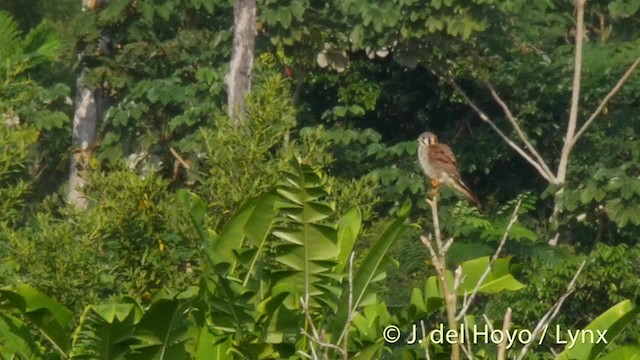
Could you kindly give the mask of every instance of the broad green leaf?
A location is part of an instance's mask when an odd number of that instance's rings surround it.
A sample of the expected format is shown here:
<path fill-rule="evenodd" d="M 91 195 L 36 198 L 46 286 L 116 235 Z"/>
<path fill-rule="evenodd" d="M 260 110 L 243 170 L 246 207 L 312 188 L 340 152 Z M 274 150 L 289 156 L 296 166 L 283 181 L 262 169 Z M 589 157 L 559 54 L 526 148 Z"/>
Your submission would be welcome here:
<path fill-rule="evenodd" d="M 264 323 L 266 326 L 266 336 L 265 341 L 274 344 L 283 342 L 284 338 L 295 337 L 299 332 L 301 326 L 300 321 L 301 319 L 297 310 L 291 310 L 284 306 L 284 302 L 289 293 L 287 292 L 281 292 L 276 295 L 268 298 L 258 305 L 258 311 L 266 317 Z"/>
<path fill-rule="evenodd" d="M 301 164 L 296 160 L 292 160 L 291 165 L 293 172 L 283 172 L 284 179 L 279 185 L 277 191 L 281 198 L 275 203 L 282 216 L 281 224 L 273 230 L 273 234 L 282 241 L 274 247 L 277 253 L 276 260 L 291 270 L 276 275 L 276 282 L 289 282 L 295 286 L 296 290 L 291 292 L 286 301 L 287 306 L 291 308 L 297 299 L 291 297 L 297 294 L 308 294 L 311 298 L 311 306 L 318 306 L 317 301 L 321 300 L 330 306 L 335 307 L 331 294 L 337 292 L 335 281 L 329 275 L 336 262 L 338 254 L 337 233 L 335 226 L 324 222 L 333 212 L 334 205 L 324 201 L 328 194 L 326 188 L 326 181 L 323 175 L 309 165 Z M 316 295 L 326 294 L 327 296 L 316 299 Z"/>
<path fill-rule="evenodd" d="M 341 273 L 344 269 L 348 272 L 349 258 L 358 235 L 359 234 L 362 222 L 362 216 L 359 209 L 356 207 L 352 207 L 346 214 L 342 216 L 338 222 L 338 229 L 337 233 L 338 241 L 338 253 L 337 264 L 335 268 L 335 273 Z"/>
<path fill-rule="evenodd" d="M 188 309 L 187 304 L 173 300 L 162 299 L 153 303 L 143 316 L 136 328 L 133 337 L 140 342 L 132 347 L 133 353 L 130 359 L 143 359 L 172 360 L 189 359 L 189 355 L 186 351 L 185 346 L 187 332 L 190 324 L 188 317 Z"/>
<path fill-rule="evenodd" d="M 202 200 L 195 194 L 189 191 L 184 189 L 180 189 L 176 195 L 179 201 L 187 210 L 193 225 L 194 225 L 195 229 L 199 236 L 201 241 L 206 241 L 207 237 L 204 230 L 204 217 L 206 210 L 206 206 Z"/>
<path fill-rule="evenodd" d="M 121 322 L 129 316 L 134 309 L 134 304 L 126 303 L 110 303 L 112 304 L 93 305 L 92 308 L 93 311 L 104 319 L 107 323 L 113 323 L 116 319 Z"/>
<path fill-rule="evenodd" d="M 29 329 L 24 322 L 17 318 L 7 314 L 0 313 L 0 346 L 1 356 L 8 358 L 33 359 L 43 359 L 43 354 L 36 341 L 33 339 Z"/>
<path fill-rule="evenodd" d="M 70 359 L 98 359 L 109 360 L 124 359 L 126 355 L 130 352 L 130 345 L 135 344 L 135 339 L 132 337 L 134 330 L 136 318 L 136 309 L 134 304 L 106 304 L 108 305 L 89 306 L 81 316 L 80 323 L 74 334 Z"/>
<path fill-rule="evenodd" d="M 600 315 L 585 327 L 581 332 L 579 338 L 574 347 L 570 348 L 568 343 L 564 351 L 557 357 L 557 360 L 582 359 L 587 360 L 596 359 L 617 336 L 623 331 L 626 326 L 635 322 L 640 312 L 640 308 L 636 306 L 629 300 L 625 300 L 610 308 Z M 606 332 L 605 336 L 606 342 L 602 341 L 598 341 L 599 338 L 597 334 L 598 330 L 602 333 Z M 582 334 L 584 334 L 587 341 L 582 342 Z M 594 333 L 592 343 L 590 335 Z M 624 358 L 615 358 L 619 360 Z"/>
<path fill-rule="evenodd" d="M 276 198 L 273 194 L 267 194 L 250 200 L 241 207 L 228 222 L 216 240 L 209 249 L 208 253 L 212 258 L 215 263 L 225 262 L 226 263 L 233 264 L 237 261 L 233 251 L 240 249 L 245 239 L 250 241 L 253 245 L 257 246 L 262 250 L 273 221 L 275 216 L 274 205 Z M 261 253 L 258 252 L 252 262 L 251 270 Z"/>
<path fill-rule="evenodd" d="M 359 306 L 367 294 L 368 290 L 374 279 L 382 269 L 381 266 L 390 248 L 402 235 L 406 229 L 405 222 L 409 214 L 410 204 L 406 203 L 402 207 L 398 212 L 398 216 L 375 241 L 355 272 L 353 278 L 353 294 L 352 305 L 354 309 Z M 338 332 L 344 325 L 347 320 L 349 310 L 348 307 L 349 301 L 348 294 L 345 290 L 342 295 L 342 299 L 333 323 L 334 334 Z"/>
<path fill-rule="evenodd" d="M 15 309 L 19 311 L 33 323 L 44 336 L 62 355 L 66 357 L 68 353 L 70 344 L 69 338 L 70 330 L 70 323 L 72 319 L 73 313 L 65 307 L 53 299 L 43 294 L 28 285 L 20 284 L 14 287 L 5 287 L 0 290 L 0 296 L 8 300 L 9 304 Z"/>
<path fill-rule="evenodd" d="M 225 360 L 231 358 L 232 338 L 228 337 L 223 340 L 212 334 L 206 329 L 201 329 L 200 335 L 198 341 L 198 346 L 195 355 L 195 360 Z"/>
<path fill-rule="evenodd" d="M 514 278 L 509 271 L 509 263 L 512 257 L 498 258 L 494 263 L 492 268 L 480 287 L 478 292 L 487 293 L 496 293 L 505 290 L 516 291 L 526 287 Z M 462 275 L 465 280 L 461 285 L 458 292 L 461 295 L 473 291 L 482 274 L 484 273 L 490 261 L 490 257 L 482 257 L 461 263 L 462 271 Z"/>
<path fill-rule="evenodd" d="M 617 348 L 610 352 L 605 354 L 602 356 L 598 357 L 598 360 L 640 360 L 640 346 L 634 345 L 629 345 L 627 346 L 622 346 Z"/>

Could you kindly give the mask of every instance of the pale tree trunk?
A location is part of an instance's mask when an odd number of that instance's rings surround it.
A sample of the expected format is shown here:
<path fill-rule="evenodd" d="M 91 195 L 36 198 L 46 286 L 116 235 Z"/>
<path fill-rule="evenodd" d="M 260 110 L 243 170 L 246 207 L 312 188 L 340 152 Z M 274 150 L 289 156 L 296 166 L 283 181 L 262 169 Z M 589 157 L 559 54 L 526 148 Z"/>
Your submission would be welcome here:
<path fill-rule="evenodd" d="M 82 65 L 76 81 L 76 94 L 72 136 L 72 150 L 69 175 L 69 189 L 66 201 L 76 209 L 82 211 L 87 209 L 88 203 L 83 190 L 87 183 L 82 173 L 87 170 L 92 151 L 96 145 L 97 129 L 99 121 L 106 103 L 106 99 L 100 89 L 91 89 L 86 85 L 85 80 L 87 69 Z M 82 0 L 83 11 L 94 11 L 99 6 L 107 5 L 108 0 Z M 97 50 L 106 56 L 108 39 L 102 37 Z M 81 49 L 78 55 L 81 64 L 85 53 L 91 47 L 89 44 L 86 49 Z"/>
<path fill-rule="evenodd" d="M 234 125 L 238 125 L 242 118 L 246 109 L 245 96 L 250 92 L 252 76 L 255 46 L 256 28 L 256 0 L 234 0 L 234 34 L 232 55 L 229 72 L 227 76 L 226 81 L 228 92 L 228 114 Z"/>

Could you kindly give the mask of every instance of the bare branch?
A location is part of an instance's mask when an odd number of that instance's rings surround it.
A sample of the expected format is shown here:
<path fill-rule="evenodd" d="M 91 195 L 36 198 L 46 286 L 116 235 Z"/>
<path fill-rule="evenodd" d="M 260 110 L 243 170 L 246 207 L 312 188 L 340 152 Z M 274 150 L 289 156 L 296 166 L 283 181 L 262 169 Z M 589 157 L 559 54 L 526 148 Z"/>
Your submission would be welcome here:
<path fill-rule="evenodd" d="M 343 349 L 335 344 L 324 342 L 314 335 L 312 335 L 302 329 L 301 331 L 303 335 L 307 336 L 309 339 L 317 344 L 321 347 L 326 348 L 330 348 L 342 353 Z"/>
<path fill-rule="evenodd" d="M 454 278 L 454 292 L 458 292 L 457 291 L 462 282 L 462 269 L 460 265 L 456 268 Z"/>
<path fill-rule="evenodd" d="M 610 99 L 619 91 L 631 75 L 635 69 L 640 63 L 640 56 L 636 60 L 619 80 L 617 83 L 603 99 L 599 105 L 586 122 L 582 126 L 579 130 L 575 135 L 572 140 L 571 146 L 573 147 L 579 138 L 581 137 L 591 124 L 602 111 L 605 107 Z"/>
<path fill-rule="evenodd" d="M 313 344 L 317 344 L 322 350 L 322 348 L 326 349 L 329 348 L 335 350 L 341 354 L 344 358 L 348 358 L 348 353 L 346 354 L 344 353 L 344 349 L 337 345 L 323 341 L 314 323 L 309 310 L 309 305 L 302 296 L 300 298 L 301 304 L 306 318 L 309 325 L 311 329 L 311 334 L 301 328 L 301 333 L 307 337 L 310 341 L 310 347 L 313 354 L 313 359 L 319 359 Z"/>
<path fill-rule="evenodd" d="M 549 310 L 539 321 L 533 331 L 531 335 L 531 339 L 536 339 L 537 335 L 545 328 L 549 326 L 549 325 L 557 315 L 561 307 L 566 299 L 575 289 L 575 284 L 586 263 L 586 260 L 584 260 L 576 272 L 574 276 L 568 285 L 566 291 L 560 297 L 557 301 Z M 517 358 L 517 360 L 523 359 L 527 352 L 530 346 L 534 341 L 532 341 L 525 344 Z"/>
<path fill-rule="evenodd" d="M 517 220 L 518 216 L 518 212 L 521 205 L 522 200 L 518 200 L 506 229 L 504 233 L 497 249 L 491 258 L 489 263 L 485 269 L 485 270 L 475 285 L 473 290 L 468 298 L 463 304 L 463 306 L 456 318 L 458 321 L 465 316 L 468 310 L 476 296 L 482 284 L 491 271 L 494 263 L 497 259 L 505 244 L 509 233 L 511 229 Z"/>
<path fill-rule="evenodd" d="M 352 321 L 353 321 L 353 315 L 355 311 L 353 307 L 353 265 L 355 254 L 355 252 L 351 252 L 350 257 L 349 264 L 348 295 L 348 312 L 347 321 L 339 338 L 338 339 L 337 344 L 339 344 L 344 340 L 343 346 L 344 348 L 343 357 L 346 353 L 348 356 L 348 331 Z"/>
<path fill-rule="evenodd" d="M 431 70 L 433 74 L 439 77 L 444 81 L 451 85 L 460 95 L 464 100 L 479 116 L 481 120 L 489 125 L 499 136 L 503 141 L 513 149 L 536 169 L 541 176 L 550 183 L 556 183 L 556 179 L 553 175 L 546 172 L 542 166 L 525 151 L 502 132 L 489 117 L 486 113 L 485 113 L 473 102 L 462 88 L 452 79 L 443 77 Z"/>
<path fill-rule="evenodd" d="M 429 341 L 425 341 L 425 349 L 424 347 L 425 352 L 425 356 L 426 360 L 431 360 L 428 348 Z M 426 331 L 425 327 L 424 320 L 420 320 L 421 327 L 422 331 L 422 334 L 423 338 L 426 338 Z"/>
<path fill-rule="evenodd" d="M 443 255 L 442 251 L 443 247 L 441 236 L 439 221 L 437 202 L 437 196 L 434 196 L 433 199 L 426 199 L 426 201 L 430 206 L 432 213 L 434 232 L 438 253 L 441 257 Z"/>
<path fill-rule="evenodd" d="M 463 320 L 464 326 L 464 333 L 465 339 L 469 340 L 464 342 L 466 343 L 461 345 L 463 346 L 462 347 L 465 353 L 465 354 L 469 360 L 473 360 L 472 351 L 471 345 L 473 341 L 470 340 L 469 326 L 467 320 L 466 316 Z"/>
<path fill-rule="evenodd" d="M 544 160 L 534 147 L 528 140 L 524 132 L 518 124 L 515 118 L 507 105 L 499 95 L 492 85 L 487 81 L 485 83 L 495 101 L 499 104 L 503 111 L 507 119 L 511 124 L 519 137 L 531 154 L 536 158 L 537 162 L 543 169 L 550 178 L 555 178 L 552 172 Z"/>
<path fill-rule="evenodd" d="M 446 253 L 449 249 L 452 244 L 453 244 L 454 240 L 453 238 L 449 238 L 444 244 L 442 250 L 443 253 Z"/>
<path fill-rule="evenodd" d="M 482 316 L 485 322 L 489 328 L 489 329 L 492 334 L 494 331 L 493 325 L 489 319 L 486 314 L 483 314 Z"/>
<path fill-rule="evenodd" d="M 512 309 L 509 306 L 504 317 L 503 324 L 502 333 L 505 334 L 509 331 L 511 324 Z M 500 360 L 505 360 L 507 342 L 506 337 L 503 337 L 503 341 L 499 344 L 498 349 L 498 354 L 497 359 Z"/>
<path fill-rule="evenodd" d="M 313 359 L 314 358 L 310 355 L 301 350 L 299 350 L 296 352 L 305 358 L 309 359 Z"/>
<path fill-rule="evenodd" d="M 191 167 L 189 163 L 183 159 L 173 147 L 170 147 L 170 151 L 171 153 L 176 159 L 185 169 L 189 170 Z"/>
<path fill-rule="evenodd" d="M 431 257 L 432 262 L 436 268 L 437 271 L 440 267 L 441 269 L 440 262 L 431 242 L 430 236 L 426 236 L 422 235 L 423 236 L 420 236 L 421 241 L 425 246 L 428 250 Z"/>
<path fill-rule="evenodd" d="M 436 245 L 436 249 L 433 248 L 430 237 L 422 236 L 420 238 L 429 251 L 443 290 L 444 301 L 449 328 L 453 330 L 457 329 L 457 322 L 455 318 L 456 304 L 457 297 L 450 287 L 446 280 L 446 252 L 442 242 L 439 221 L 437 205 L 437 196 L 433 196 L 433 199 L 426 199 L 432 210 L 433 222 Z M 456 342 L 451 344 L 452 348 L 452 360 L 460 360 L 460 344 Z"/>
<path fill-rule="evenodd" d="M 309 345 L 314 359 L 319 359 L 318 354 L 317 354 L 313 343 L 316 342 L 315 339 L 319 339 L 319 336 L 309 310 L 308 303 L 303 297 L 300 297 L 300 301 L 303 309 L 304 314 L 311 329 L 313 333 L 313 337 L 309 334 L 303 329 L 301 329 L 302 334 L 308 337 L 310 341 Z"/>
<path fill-rule="evenodd" d="M 468 360 L 473 360 L 473 356 L 472 355 L 467 348 L 463 345 L 464 346 L 460 346 L 460 347 L 463 351 Z M 467 345 L 468 344 L 472 341 L 467 341 Z"/>
<path fill-rule="evenodd" d="M 560 184 L 564 183 L 566 178 L 566 174 L 569 156 L 576 130 L 578 110 L 580 95 L 581 74 L 582 64 L 584 29 L 584 10 L 585 0 L 575 0 L 576 18 L 575 50 L 574 71 L 570 112 L 565 141 L 561 154 L 556 177 Z"/>

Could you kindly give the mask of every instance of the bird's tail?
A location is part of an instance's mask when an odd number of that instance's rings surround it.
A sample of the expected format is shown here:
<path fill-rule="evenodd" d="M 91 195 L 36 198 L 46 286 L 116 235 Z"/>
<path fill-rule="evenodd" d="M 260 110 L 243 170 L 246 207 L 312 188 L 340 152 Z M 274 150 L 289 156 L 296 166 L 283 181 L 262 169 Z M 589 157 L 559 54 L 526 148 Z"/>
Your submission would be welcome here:
<path fill-rule="evenodd" d="M 457 190 L 474 206 L 479 209 L 481 209 L 481 205 L 479 200 L 467 186 L 461 181 L 455 181 L 456 189 Z"/>

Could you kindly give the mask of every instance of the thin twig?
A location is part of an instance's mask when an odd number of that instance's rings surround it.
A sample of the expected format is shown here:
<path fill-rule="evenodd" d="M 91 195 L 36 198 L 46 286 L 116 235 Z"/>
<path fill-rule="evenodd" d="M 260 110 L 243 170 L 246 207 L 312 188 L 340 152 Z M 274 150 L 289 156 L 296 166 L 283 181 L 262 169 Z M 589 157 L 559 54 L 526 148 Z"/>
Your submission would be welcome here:
<path fill-rule="evenodd" d="M 452 86 L 469 106 L 477 113 L 481 120 L 489 125 L 499 136 L 503 141 L 513 149 L 535 168 L 544 179 L 551 183 L 556 183 L 555 177 L 547 173 L 542 166 L 500 130 L 485 112 L 484 112 L 475 104 L 461 87 L 452 79 L 443 77 L 431 70 L 431 72 Z"/>
<path fill-rule="evenodd" d="M 465 303 L 463 303 L 463 306 L 456 318 L 458 321 L 466 315 L 466 313 L 471 305 L 484 281 L 491 271 L 493 266 L 504 246 L 508 237 L 509 232 L 518 219 L 518 212 L 521 205 L 522 200 L 520 199 L 517 203 L 515 207 L 510 220 L 504 233 L 497 249 L 491 258 L 485 270 L 481 276 L 478 280 L 473 290 Z"/>
<path fill-rule="evenodd" d="M 470 337 L 469 328 L 467 320 L 466 316 L 463 320 L 464 327 L 463 334 L 465 335 L 464 337 L 467 341 L 461 346 L 463 349 L 469 360 L 473 360 L 472 351 L 471 345 L 472 341 Z"/>
<path fill-rule="evenodd" d="M 462 269 L 460 265 L 456 268 L 454 275 L 455 273 L 454 280 L 454 293 L 457 293 L 457 291 L 462 282 Z"/>
<path fill-rule="evenodd" d="M 313 359 L 319 359 L 318 355 L 316 352 L 313 342 L 315 342 L 314 338 L 319 338 L 319 336 L 312 319 L 309 309 L 307 301 L 302 297 L 300 297 L 301 305 L 306 318 L 308 323 L 312 330 L 314 336 L 310 336 L 304 329 L 301 329 L 302 334 L 303 334 L 309 338 L 309 344 L 311 351 L 313 355 Z"/>
<path fill-rule="evenodd" d="M 550 178 L 555 178 L 552 172 L 544 160 L 532 144 L 528 140 L 526 136 L 515 118 L 507 105 L 488 81 L 485 82 L 485 83 L 495 101 L 499 104 L 503 111 L 507 119 L 511 124 L 519 137 L 531 154 L 536 158 L 537 162 L 543 169 Z"/>
<path fill-rule="evenodd" d="M 533 331 L 530 338 L 535 340 L 538 334 L 545 328 L 550 324 L 557 315 L 561 307 L 566 299 L 575 289 L 575 284 L 586 263 L 586 260 L 584 260 L 576 272 L 574 276 L 568 285 L 566 291 L 560 297 L 557 301 L 549 310 L 539 321 Z M 516 360 L 520 360 L 524 358 L 530 346 L 534 341 L 526 343 L 522 349 Z"/>
<path fill-rule="evenodd" d="M 302 329 L 301 331 L 303 335 L 307 336 L 308 338 L 317 344 L 322 348 L 330 348 L 342 353 L 343 349 L 341 347 L 334 344 L 325 342 L 315 336 L 310 334 Z"/>
<path fill-rule="evenodd" d="M 447 253 L 451 245 L 453 244 L 454 240 L 453 238 L 450 238 L 444 243 L 442 251 L 443 253 Z"/>
<path fill-rule="evenodd" d="M 420 238 L 422 242 L 428 250 L 430 254 L 432 262 L 433 262 L 434 266 L 436 269 L 440 268 L 439 260 L 437 255 L 431 243 L 431 239 L 427 236 L 422 235 Z"/>
<path fill-rule="evenodd" d="M 426 360 L 430 360 L 430 356 L 428 348 L 429 342 L 427 339 L 426 331 L 425 327 L 424 320 L 420 320 L 421 328 L 422 332 L 422 336 L 425 341 L 424 340 L 425 352 L 425 356 Z"/>
<path fill-rule="evenodd" d="M 484 314 L 482 316 L 485 322 L 489 328 L 490 333 L 492 333 L 494 332 L 494 328 L 493 325 L 490 320 L 487 316 L 488 315 Z"/>
<path fill-rule="evenodd" d="M 437 201 L 437 195 L 432 198 L 426 200 L 430 207 L 432 211 L 433 224 L 436 243 L 438 251 L 438 255 L 442 256 L 442 252 L 443 246 L 441 236 L 439 221 Z"/>
<path fill-rule="evenodd" d="M 355 310 L 353 307 L 353 264 L 354 260 L 355 252 L 351 252 L 349 264 L 348 295 L 348 312 L 347 321 L 343 329 L 343 331 L 337 343 L 338 345 L 344 336 L 344 342 L 343 346 L 344 350 L 342 354 L 343 354 L 343 359 L 346 360 L 348 359 L 348 330 L 351 323 L 353 319 L 353 314 Z"/>
<path fill-rule="evenodd" d="M 640 63 L 640 56 L 629 68 L 617 83 L 603 99 L 599 105 L 586 122 L 582 126 L 573 138 L 571 146 L 573 147 L 577 141 L 583 134 L 588 128 L 591 124 L 602 111 L 607 104 L 610 99 L 621 89 L 623 85 L 631 75 L 635 69 Z"/>
<path fill-rule="evenodd" d="M 185 169 L 189 170 L 191 166 L 190 167 L 189 163 L 182 158 L 173 147 L 170 147 L 170 151 L 171 153 L 176 159 Z"/>
<path fill-rule="evenodd" d="M 297 353 L 308 359 L 312 359 L 314 358 L 310 355 L 301 350 L 298 350 Z"/>
<path fill-rule="evenodd" d="M 502 332 L 503 336 L 503 341 L 499 344 L 498 349 L 498 353 L 497 360 L 505 360 L 506 351 L 507 343 L 508 343 L 507 338 L 504 334 L 507 334 L 510 328 L 511 324 L 512 309 L 509 306 L 504 317 Z"/>

